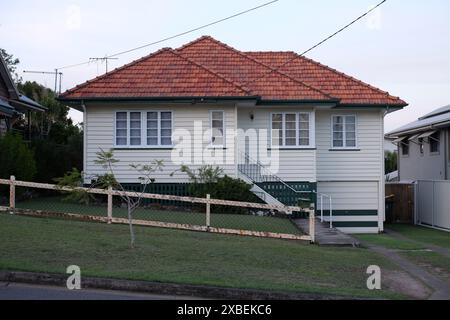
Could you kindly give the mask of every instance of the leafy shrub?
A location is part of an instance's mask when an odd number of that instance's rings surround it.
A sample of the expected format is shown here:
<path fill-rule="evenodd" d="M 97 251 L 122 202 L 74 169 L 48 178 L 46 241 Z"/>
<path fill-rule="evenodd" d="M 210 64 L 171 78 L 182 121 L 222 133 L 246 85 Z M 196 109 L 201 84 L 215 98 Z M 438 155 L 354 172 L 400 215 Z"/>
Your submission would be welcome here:
<path fill-rule="evenodd" d="M 225 176 L 218 179 L 216 183 L 212 185 L 208 191 L 212 198 L 216 199 L 220 199 L 236 201 L 251 202 L 260 202 L 259 198 L 252 192 L 250 190 L 252 186 L 243 181 L 239 179 L 235 179 L 225 175 Z M 219 206 L 212 206 L 212 211 L 219 213 L 225 213 L 244 214 L 248 213 L 248 209 L 244 208 L 237 207 Z"/>
<path fill-rule="evenodd" d="M 41 182 L 52 183 L 54 178 L 63 176 L 67 172 L 74 168 L 81 170 L 82 168 L 83 147 L 82 140 L 78 135 L 75 135 L 71 137 L 70 136 L 68 144 L 60 144 L 50 140 L 39 139 L 31 141 L 34 151 L 36 160 L 37 170 L 36 181 Z"/>
<path fill-rule="evenodd" d="M 0 178 L 9 179 L 12 174 L 19 180 L 31 181 L 34 177 L 36 173 L 36 164 L 33 151 L 23 140 L 21 136 L 12 133 L 8 133 L 0 138 Z"/>
<path fill-rule="evenodd" d="M 233 178 L 223 174 L 223 170 L 220 168 L 207 165 L 208 166 L 203 166 L 196 171 L 191 170 L 186 166 L 181 166 L 180 171 L 186 173 L 190 180 L 191 184 L 188 191 L 195 197 L 205 197 L 209 193 L 212 199 L 217 199 L 247 202 L 260 202 L 259 198 L 250 191 L 252 185 L 248 184 L 242 180 Z M 248 213 L 248 209 L 239 207 L 217 206 L 210 206 L 213 213 L 223 213 L 244 214 Z"/>

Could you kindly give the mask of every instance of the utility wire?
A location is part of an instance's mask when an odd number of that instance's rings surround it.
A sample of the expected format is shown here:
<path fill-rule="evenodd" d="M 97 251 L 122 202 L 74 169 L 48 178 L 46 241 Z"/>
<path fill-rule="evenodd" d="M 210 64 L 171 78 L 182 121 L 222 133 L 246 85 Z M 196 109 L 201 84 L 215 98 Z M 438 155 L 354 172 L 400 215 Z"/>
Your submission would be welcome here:
<path fill-rule="evenodd" d="M 188 30 L 184 32 L 173 35 L 144 45 L 127 50 L 110 55 L 104 58 L 111 58 L 141 49 L 154 45 L 176 38 L 208 27 L 237 17 L 245 14 L 259 9 L 267 6 L 279 1 L 280 0 L 273 0 L 252 8 L 245 10 L 224 18 L 220 19 L 198 27 Z M 88 64 L 91 62 L 89 61 L 76 64 L 68 65 L 58 68 L 58 70 L 75 67 Z"/>
<path fill-rule="evenodd" d="M 262 76 L 251 80 L 241 85 L 245 86 L 251 83 L 260 80 L 264 78 L 268 75 L 279 70 L 286 65 L 291 62 L 303 56 L 321 45 L 340 33 L 354 24 L 375 10 L 386 2 L 388 0 L 383 0 L 375 6 L 349 23 L 332 34 L 308 49 L 290 59 L 289 59 L 280 65 L 263 74 Z"/>

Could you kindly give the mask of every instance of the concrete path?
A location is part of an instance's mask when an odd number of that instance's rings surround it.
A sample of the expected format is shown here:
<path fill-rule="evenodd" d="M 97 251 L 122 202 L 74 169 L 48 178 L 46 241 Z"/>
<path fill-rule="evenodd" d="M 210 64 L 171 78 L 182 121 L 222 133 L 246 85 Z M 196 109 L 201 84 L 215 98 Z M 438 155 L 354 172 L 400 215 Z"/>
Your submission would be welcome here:
<path fill-rule="evenodd" d="M 316 243 L 322 246 L 345 246 L 356 247 L 360 245 L 359 241 L 351 236 L 340 231 L 335 228 L 330 228 L 329 223 L 323 223 L 318 219 L 316 219 L 316 230 L 315 235 L 316 239 Z M 304 233 L 309 233 L 309 219 L 295 219 L 294 222 L 300 230 Z"/>
<path fill-rule="evenodd" d="M 120 291 L 84 289 L 78 290 L 69 290 L 63 287 L 38 285 L 17 283 L 12 283 L 0 282 L 0 300 L 186 300 L 195 299 L 192 297 L 185 297 L 169 295 L 144 294 Z"/>
<path fill-rule="evenodd" d="M 399 240 L 402 240 L 411 242 L 415 244 L 417 244 L 424 247 L 425 248 L 438 253 L 447 257 L 450 258 L 450 249 L 423 242 L 412 239 L 405 236 L 400 233 L 397 232 L 386 228 L 385 233 Z"/>
<path fill-rule="evenodd" d="M 438 278 L 416 264 L 398 254 L 395 250 L 388 249 L 383 247 L 366 243 L 363 240 L 362 244 L 371 250 L 379 254 L 384 256 L 399 266 L 404 270 L 414 277 L 420 280 L 433 290 L 433 294 L 428 298 L 431 300 L 450 300 L 450 283 Z"/>

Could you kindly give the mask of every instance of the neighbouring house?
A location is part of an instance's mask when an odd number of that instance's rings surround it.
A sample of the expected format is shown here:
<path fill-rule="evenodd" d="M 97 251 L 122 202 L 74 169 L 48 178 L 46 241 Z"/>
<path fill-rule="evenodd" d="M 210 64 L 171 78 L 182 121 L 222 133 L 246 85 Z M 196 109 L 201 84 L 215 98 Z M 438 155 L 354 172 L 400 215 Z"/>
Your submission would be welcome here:
<path fill-rule="evenodd" d="M 129 168 L 131 163 L 147 163 L 153 159 L 163 159 L 165 164 L 163 172 L 155 173 L 156 185 L 181 185 L 189 181 L 187 176 L 179 172 L 169 175 L 185 164 L 194 169 L 204 164 L 221 166 L 226 174 L 252 183 L 254 192 L 268 203 L 297 204 L 300 194 L 317 194 L 317 209 L 323 209 L 327 218 L 332 208 L 334 226 L 348 233 L 375 233 L 383 230 L 384 212 L 384 115 L 408 106 L 403 100 L 319 63 L 292 52 L 247 52 L 239 51 L 208 36 L 204 36 L 177 49 L 165 48 L 62 93 L 60 100 L 75 108 L 84 112 L 84 170 L 88 173 L 102 173 L 104 169 L 94 163 L 98 149 L 115 149 L 115 155 L 120 161 L 116 167 L 118 179 L 125 184 L 138 184 L 138 175 Z M 330 209 L 328 198 L 320 201 L 322 195 L 331 196 L 332 204 Z"/>
<path fill-rule="evenodd" d="M 399 128 L 387 134 L 398 146 L 398 161 L 399 177 L 400 181 L 431 180 L 450 180 L 450 105 L 438 109 L 424 116 L 413 122 Z"/>
<path fill-rule="evenodd" d="M 398 150 L 398 149 L 397 145 L 393 143 L 393 140 L 395 139 L 390 139 L 386 137 L 385 136 L 384 143 L 384 151 L 387 152 L 397 152 Z"/>
<path fill-rule="evenodd" d="M 30 127 L 31 124 L 30 119 L 31 112 L 44 112 L 48 109 L 24 95 L 20 94 L 12 78 L 4 59 L 0 55 L 0 136 L 4 134 L 11 129 L 14 123 L 26 116 L 28 127 L 28 132 L 31 132 Z"/>

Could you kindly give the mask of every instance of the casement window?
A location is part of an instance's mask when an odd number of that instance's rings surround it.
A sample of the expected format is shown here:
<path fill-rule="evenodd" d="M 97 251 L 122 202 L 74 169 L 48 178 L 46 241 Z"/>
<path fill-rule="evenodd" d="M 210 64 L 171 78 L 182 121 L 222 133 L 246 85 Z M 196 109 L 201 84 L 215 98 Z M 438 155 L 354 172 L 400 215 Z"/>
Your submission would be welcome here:
<path fill-rule="evenodd" d="M 116 112 L 115 127 L 115 145 L 118 147 L 127 147 L 134 148 L 139 147 L 143 148 L 148 147 L 170 147 L 172 144 L 172 111 L 121 111 Z"/>
<path fill-rule="evenodd" d="M 408 156 L 409 154 L 409 148 L 410 144 L 409 140 L 405 139 L 407 140 L 401 142 L 401 148 L 402 156 Z"/>
<path fill-rule="evenodd" d="M 287 113 L 280 112 L 280 113 L 271 113 L 271 143 L 272 147 L 291 148 L 309 148 L 313 147 L 314 123 L 314 113 L 293 113 L 285 112 Z"/>
<path fill-rule="evenodd" d="M 332 145 L 333 149 L 353 149 L 357 148 L 356 123 L 356 115 L 333 115 L 332 118 Z"/>
<path fill-rule="evenodd" d="M 223 147 L 224 145 L 224 135 L 225 129 L 224 111 L 210 111 L 211 139 L 211 146 L 216 147 Z"/>
<path fill-rule="evenodd" d="M 115 141 L 115 145 L 120 146 L 124 146 L 128 145 L 128 113 L 126 112 L 118 112 L 116 113 L 115 136 L 116 136 Z"/>
<path fill-rule="evenodd" d="M 131 112 L 129 113 L 130 117 L 130 145 L 133 146 L 140 146 L 141 144 L 142 127 L 141 124 L 141 112 Z"/>
<path fill-rule="evenodd" d="M 430 153 L 439 153 L 440 151 L 440 132 L 438 131 L 429 137 L 430 151 Z"/>

